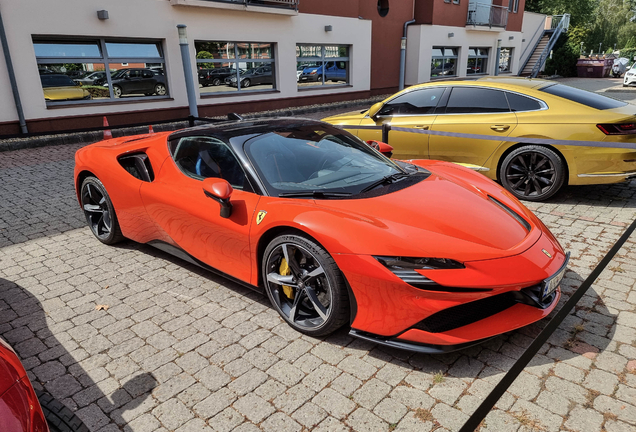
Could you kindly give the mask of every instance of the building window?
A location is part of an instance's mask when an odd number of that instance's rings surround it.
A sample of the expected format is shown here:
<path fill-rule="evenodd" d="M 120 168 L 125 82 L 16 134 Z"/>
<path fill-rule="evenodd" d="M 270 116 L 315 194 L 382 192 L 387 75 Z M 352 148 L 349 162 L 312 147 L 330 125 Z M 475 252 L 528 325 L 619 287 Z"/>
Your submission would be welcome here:
<path fill-rule="evenodd" d="M 377 6 L 378 12 L 381 17 L 384 17 L 388 14 L 389 10 L 389 1 L 387 0 L 378 0 L 378 2 Z"/>
<path fill-rule="evenodd" d="M 259 42 L 239 42 L 195 41 L 199 85 L 201 96 L 228 93 L 238 93 L 252 91 L 274 91 L 276 87 L 276 80 L 274 50 L 276 44 Z"/>
<path fill-rule="evenodd" d="M 469 48 L 468 61 L 467 74 L 486 74 L 488 65 L 488 58 L 489 48 Z"/>
<path fill-rule="evenodd" d="M 519 0 L 509 0 L 508 10 L 511 12 L 517 13 L 518 12 Z"/>
<path fill-rule="evenodd" d="M 457 48 L 439 47 L 433 47 L 431 69 L 431 78 L 442 77 L 456 76 L 457 72 L 456 65 L 457 67 L 458 50 Z"/>
<path fill-rule="evenodd" d="M 499 63 L 498 65 L 499 69 L 499 73 L 510 73 L 512 65 L 511 63 L 512 59 L 512 48 L 500 48 Z"/>
<path fill-rule="evenodd" d="M 297 44 L 296 49 L 297 71 L 297 80 L 299 89 L 315 88 L 317 86 L 325 86 L 348 85 L 350 82 L 350 75 L 349 46 Z"/>
<path fill-rule="evenodd" d="M 168 96 L 168 85 L 165 72 L 165 63 L 162 52 L 161 41 L 129 41 L 102 39 L 84 40 L 73 39 L 65 40 L 55 40 L 34 38 L 33 43 L 37 61 L 44 97 L 48 105 L 60 105 L 91 101 L 113 101 L 119 99 L 143 99 L 164 97 Z"/>

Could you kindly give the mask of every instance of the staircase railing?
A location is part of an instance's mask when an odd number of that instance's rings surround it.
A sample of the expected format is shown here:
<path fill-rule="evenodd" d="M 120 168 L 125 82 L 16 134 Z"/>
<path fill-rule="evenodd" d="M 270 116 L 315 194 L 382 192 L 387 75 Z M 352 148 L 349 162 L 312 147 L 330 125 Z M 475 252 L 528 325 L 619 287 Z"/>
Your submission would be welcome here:
<path fill-rule="evenodd" d="M 553 48 L 561 34 L 567 31 L 569 27 L 570 14 L 564 14 L 562 15 L 554 15 L 552 21 L 552 27 L 554 30 L 548 42 L 534 66 L 530 75 L 531 78 L 536 78 L 544 64 L 549 54 Z"/>

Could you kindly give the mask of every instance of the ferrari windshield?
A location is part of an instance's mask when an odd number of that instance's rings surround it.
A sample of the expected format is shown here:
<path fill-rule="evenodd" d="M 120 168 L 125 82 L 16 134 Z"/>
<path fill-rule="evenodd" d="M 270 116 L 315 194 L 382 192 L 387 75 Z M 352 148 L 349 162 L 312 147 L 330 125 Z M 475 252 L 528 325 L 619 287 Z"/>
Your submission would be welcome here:
<path fill-rule="evenodd" d="M 371 185 L 391 176 L 404 175 L 404 171 L 389 159 L 380 154 L 355 137 L 335 127 L 315 123 L 313 124 L 299 125 L 257 135 L 246 140 L 244 149 L 270 194 L 274 196 L 300 196 L 304 193 L 326 196 L 330 194 L 353 195 L 361 192 Z"/>

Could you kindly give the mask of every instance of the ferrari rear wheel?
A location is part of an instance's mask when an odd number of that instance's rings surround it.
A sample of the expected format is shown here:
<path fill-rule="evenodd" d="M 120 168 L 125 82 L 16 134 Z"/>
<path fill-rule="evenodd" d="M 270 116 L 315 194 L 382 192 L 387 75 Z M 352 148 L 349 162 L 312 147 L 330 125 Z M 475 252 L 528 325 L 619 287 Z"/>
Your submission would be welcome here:
<path fill-rule="evenodd" d="M 507 155 L 502 164 L 499 177 L 504 187 L 519 199 L 530 201 L 543 201 L 557 193 L 564 183 L 565 179 L 565 168 L 561 159 L 555 152 L 548 148 L 536 145 L 529 145 L 518 148 Z"/>
<path fill-rule="evenodd" d="M 321 336 L 329 334 L 341 327 L 348 321 L 349 315 L 348 294 L 343 276 L 332 257 L 320 246 L 305 237 L 290 234 L 277 237 L 266 248 L 262 265 L 263 280 L 267 294 L 274 307 L 288 324 L 298 331 L 313 336 Z"/>
<path fill-rule="evenodd" d="M 124 239 L 120 229 L 113 205 L 105 188 L 101 181 L 95 177 L 90 176 L 83 181 L 81 188 L 81 204 L 88 224 L 91 230 L 98 240 L 105 244 L 114 244 Z"/>

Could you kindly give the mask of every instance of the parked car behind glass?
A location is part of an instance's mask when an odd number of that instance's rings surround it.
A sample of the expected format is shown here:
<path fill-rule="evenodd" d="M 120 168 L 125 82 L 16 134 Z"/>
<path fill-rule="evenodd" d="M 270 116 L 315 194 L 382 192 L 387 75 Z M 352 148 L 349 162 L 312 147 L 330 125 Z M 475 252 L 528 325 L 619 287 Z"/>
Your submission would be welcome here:
<path fill-rule="evenodd" d="M 142 94 L 149 96 L 154 94 L 162 96 L 167 94 L 167 90 L 166 79 L 164 75 L 155 70 L 144 68 L 132 68 L 130 69 L 122 69 L 112 75 L 111 80 L 115 97 L 119 97 L 128 94 Z M 108 86 L 105 78 L 103 78 L 98 85 Z"/>
<path fill-rule="evenodd" d="M 203 87 L 212 86 L 210 85 L 217 86 L 223 83 L 226 78 L 236 74 L 236 70 L 231 68 L 223 67 L 224 68 L 202 69 L 198 71 L 198 78 L 199 82 Z"/>
<path fill-rule="evenodd" d="M 91 95 L 87 90 L 83 89 L 68 76 L 63 74 L 41 74 L 40 77 L 43 89 L 44 96 L 46 101 L 58 101 L 91 99 Z"/>
<path fill-rule="evenodd" d="M 323 82 L 322 78 L 324 74 L 324 81 L 346 81 L 347 79 L 346 62 L 342 61 L 335 62 L 331 61 L 321 65 L 317 65 L 313 67 L 305 67 L 299 78 L 299 82 Z"/>
<path fill-rule="evenodd" d="M 253 68 L 241 73 L 240 77 L 241 79 L 241 88 L 246 88 L 252 85 L 267 84 L 273 84 L 272 70 L 271 66 L 260 66 L 262 67 Z M 236 76 L 231 76 L 226 78 L 225 79 L 225 83 L 231 86 L 237 86 L 237 80 Z"/>
<path fill-rule="evenodd" d="M 96 82 L 102 79 L 106 80 L 106 72 L 104 71 L 96 71 L 82 78 L 79 78 L 73 79 L 77 84 L 84 85 L 96 85 Z"/>

